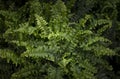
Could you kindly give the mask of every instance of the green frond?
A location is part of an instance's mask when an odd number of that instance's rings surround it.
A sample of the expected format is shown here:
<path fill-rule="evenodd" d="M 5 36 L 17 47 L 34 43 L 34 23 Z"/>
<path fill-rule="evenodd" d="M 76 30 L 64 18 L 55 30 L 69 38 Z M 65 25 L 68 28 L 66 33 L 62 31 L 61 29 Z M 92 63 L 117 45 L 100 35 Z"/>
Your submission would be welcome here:
<path fill-rule="evenodd" d="M 8 64 L 11 60 L 15 65 L 16 63 L 16 65 L 22 62 L 20 58 L 12 51 L 8 49 L 0 49 L 0 57 L 7 60 Z"/>
<path fill-rule="evenodd" d="M 49 48 L 45 46 L 46 47 L 42 46 L 38 46 L 40 47 L 34 48 L 26 49 L 28 50 L 21 55 L 23 57 L 27 57 L 40 58 L 44 58 L 49 60 L 54 61 L 54 59 L 55 59 L 53 54 L 49 52 L 52 50 L 49 50 Z M 54 51 L 53 50 L 53 52 L 54 52 Z"/>

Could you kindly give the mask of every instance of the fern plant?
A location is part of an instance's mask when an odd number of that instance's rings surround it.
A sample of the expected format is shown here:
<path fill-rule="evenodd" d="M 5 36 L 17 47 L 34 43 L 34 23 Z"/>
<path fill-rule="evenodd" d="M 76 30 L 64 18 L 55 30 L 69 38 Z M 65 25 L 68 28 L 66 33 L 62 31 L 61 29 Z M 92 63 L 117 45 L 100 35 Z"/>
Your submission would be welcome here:
<path fill-rule="evenodd" d="M 0 34 L 1 38 L 1 41 L 4 41 L 4 45 L 6 42 L 9 46 L 13 46 L 11 47 L 7 47 L 2 45 L 3 48 L 0 48 L 0 57 L 5 60 L 12 64 L 20 67 L 13 72 L 12 75 L 10 74 L 11 79 L 96 79 L 98 78 L 99 70 L 112 70 L 112 68 L 109 64 L 105 59 L 105 56 L 111 56 L 115 55 L 115 52 L 109 48 L 108 49 L 108 45 L 112 42 L 106 38 L 102 36 L 102 33 L 107 29 L 111 27 L 111 22 L 113 22 L 109 19 L 97 19 L 93 16 L 89 14 L 82 18 L 77 22 L 71 22 L 70 19 L 70 12 L 63 1 L 59 0 L 55 3 L 42 3 L 41 4 L 39 0 L 32 0 L 34 1 L 29 0 L 26 4 L 17 10 L 16 11 L 8 10 L 10 11 L 1 10 L 0 13 L 0 18 L 5 20 L 0 20 L 0 22 L 4 24 L 5 28 L 4 30 L 5 31 Z M 102 27 L 97 29 L 98 26 L 102 26 Z M 46 11 L 51 13 L 43 13 L 46 12 Z"/>

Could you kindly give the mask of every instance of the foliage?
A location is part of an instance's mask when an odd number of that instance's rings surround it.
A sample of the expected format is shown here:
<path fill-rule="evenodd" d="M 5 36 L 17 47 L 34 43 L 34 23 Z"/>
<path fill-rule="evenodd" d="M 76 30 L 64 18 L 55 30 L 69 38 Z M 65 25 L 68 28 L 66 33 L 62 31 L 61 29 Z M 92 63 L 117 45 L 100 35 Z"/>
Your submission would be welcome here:
<path fill-rule="evenodd" d="M 74 8 L 77 0 L 64 1 L 58 0 L 55 2 L 51 2 L 53 1 L 48 2 L 36 0 L 29 0 L 23 5 L 20 4 L 17 6 L 15 4 L 17 1 L 12 4 L 12 0 L 9 10 L 5 10 L 3 6 L 2 5 L 3 9 L 0 10 L 0 43 L 0 71 L 2 72 L 9 71 L 9 73 L 7 73 L 11 79 L 99 79 L 103 79 L 107 77 L 107 79 L 109 79 L 114 76 L 109 73 L 106 72 L 111 72 L 112 68 L 112 67 L 107 60 L 107 57 L 110 57 L 116 55 L 115 51 L 109 48 L 110 44 L 112 43 L 104 34 L 107 30 L 113 27 L 113 19 L 116 15 L 116 6 L 114 11 L 113 12 L 113 16 L 109 16 L 108 12 L 105 11 L 110 7 L 106 4 L 111 2 L 107 0 L 105 5 L 104 8 L 100 8 L 102 12 L 94 15 L 94 11 L 97 12 L 94 8 L 97 6 L 94 6 L 100 2 L 96 0 L 91 0 L 89 3 L 89 0 L 84 0 L 82 4 L 86 4 L 85 8 L 84 5 L 78 8 L 82 8 L 77 10 L 83 10 L 77 19 L 73 18 L 78 16 L 79 12 L 80 11 L 73 11 Z M 9 64 L 5 69 L 2 69 L 4 64 L 2 62 Z M 1 79 L 5 79 L 4 75 L 0 73 L 0 75 Z M 94 9 L 91 13 L 90 14 L 90 9 Z M 11 73 L 10 71 L 13 67 L 13 71 Z M 77 2 L 77 5 L 81 6 Z M 16 6 L 16 8 L 13 8 L 13 6 Z M 103 1 L 101 1 L 101 5 Z"/>

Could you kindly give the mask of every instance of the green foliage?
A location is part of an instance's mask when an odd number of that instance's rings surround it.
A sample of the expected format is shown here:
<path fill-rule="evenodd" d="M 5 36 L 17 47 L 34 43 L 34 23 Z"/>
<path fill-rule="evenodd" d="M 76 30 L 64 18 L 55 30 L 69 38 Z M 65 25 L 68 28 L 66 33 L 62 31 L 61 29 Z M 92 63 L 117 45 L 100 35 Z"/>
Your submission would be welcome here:
<path fill-rule="evenodd" d="M 111 43 L 111 41 L 103 36 L 104 32 L 112 27 L 112 23 L 113 23 L 111 19 L 112 17 L 107 18 L 103 18 L 102 15 L 98 15 L 102 17 L 97 17 L 97 18 L 91 13 L 88 14 L 86 13 L 89 9 L 89 8 L 84 11 L 84 9 L 85 8 L 80 7 L 83 12 L 83 13 L 80 14 L 82 15 L 86 14 L 82 19 L 80 15 L 80 19 L 76 21 L 76 19 L 73 21 L 69 20 L 75 16 L 71 16 L 72 12 L 71 9 L 76 0 L 71 0 L 65 4 L 63 1 L 59 0 L 54 3 L 48 3 L 37 0 L 28 0 L 23 6 L 19 7 L 18 8 L 17 6 L 18 10 L 12 10 L 11 7 L 8 11 L 6 10 L 1 10 L 0 13 L 0 37 L 0 48 L 0 60 L 7 60 L 7 63 L 9 63 L 13 65 L 16 65 L 14 71 L 10 74 L 9 75 L 11 79 L 99 79 L 101 75 L 98 75 L 101 73 L 99 72 L 110 71 L 112 70 L 112 68 L 109 64 L 106 59 L 106 57 L 110 57 L 115 55 L 115 54 L 114 50 L 110 49 L 109 46 Z M 85 0 L 86 6 L 86 7 L 89 6 L 93 7 L 93 4 L 97 3 L 97 0 L 93 1 L 94 3 L 89 2 L 89 0 Z M 5 70 L 1 68 L 2 63 L 0 61 L 0 70 L 2 71 Z M 7 46 L 1 45 L 3 44 L 1 43 L 9 45 Z M 69 8 L 68 5 L 72 5 Z M 103 11 L 106 9 L 104 7 Z M 21 66 L 19 67 L 17 69 L 17 66 Z M 106 78 L 106 74 L 105 72 L 105 76 Z"/>

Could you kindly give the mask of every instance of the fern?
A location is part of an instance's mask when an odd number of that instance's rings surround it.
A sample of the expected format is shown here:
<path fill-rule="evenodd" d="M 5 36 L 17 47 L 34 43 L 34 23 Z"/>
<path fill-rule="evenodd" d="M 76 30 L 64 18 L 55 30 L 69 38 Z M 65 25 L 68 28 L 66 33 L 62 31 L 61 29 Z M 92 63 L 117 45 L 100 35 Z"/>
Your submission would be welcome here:
<path fill-rule="evenodd" d="M 114 51 L 108 47 L 111 42 L 111 41 L 103 36 L 103 33 L 108 29 L 112 27 L 112 21 L 108 18 L 96 18 L 92 14 L 88 14 L 82 18 L 81 19 L 80 17 L 78 22 L 75 21 L 71 22 L 70 17 L 71 13 L 70 10 L 75 2 L 75 0 L 72 3 L 72 1 L 68 4 L 60 0 L 59 0 L 54 3 L 45 3 L 44 0 L 41 4 L 39 0 L 33 1 L 29 0 L 24 4 L 26 5 L 21 6 L 18 10 L 12 11 L 11 10 L 7 11 L 1 10 L 0 13 L 0 18 L 5 20 L 3 23 L 6 28 L 4 32 L 0 34 L 2 39 L 4 39 L 4 43 L 15 45 L 13 46 L 17 48 L 18 55 L 16 52 L 16 49 L 11 47 L 6 47 L 0 48 L 0 58 L 8 60 L 8 63 L 16 64 L 16 66 L 21 66 L 11 75 L 11 79 L 65 79 L 95 79 L 99 78 L 95 75 L 99 73 L 99 69 L 112 70 L 111 66 L 109 64 L 104 57 L 112 56 L 116 54 L 115 53 Z M 86 1 L 86 6 L 90 6 L 92 3 L 87 0 Z M 47 11 L 51 13 L 44 13 L 44 11 Z M 67 5 L 72 5 L 69 7 L 65 5 Z M 22 50 L 19 50 L 21 46 Z M 93 4 L 97 2 L 96 0 Z M 84 13 L 87 11 L 83 12 Z M 10 16 L 9 14 L 10 11 Z"/>

